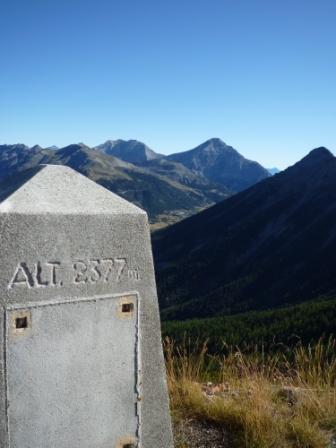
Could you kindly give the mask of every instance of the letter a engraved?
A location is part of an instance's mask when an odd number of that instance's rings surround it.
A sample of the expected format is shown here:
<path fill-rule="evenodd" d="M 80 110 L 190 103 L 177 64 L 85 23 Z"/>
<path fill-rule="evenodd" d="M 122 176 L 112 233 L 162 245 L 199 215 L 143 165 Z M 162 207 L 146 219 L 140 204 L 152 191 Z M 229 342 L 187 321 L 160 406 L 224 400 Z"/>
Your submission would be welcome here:
<path fill-rule="evenodd" d="M 26 263 L 23 262 L 18 265 L 12 278 L 8 286 L 9 289 L 13 289 L 15 285 L 16 286 L 25 286 L 29 288 L 33 288 L 34 286 L 34 280 L 32 275 Z"/>

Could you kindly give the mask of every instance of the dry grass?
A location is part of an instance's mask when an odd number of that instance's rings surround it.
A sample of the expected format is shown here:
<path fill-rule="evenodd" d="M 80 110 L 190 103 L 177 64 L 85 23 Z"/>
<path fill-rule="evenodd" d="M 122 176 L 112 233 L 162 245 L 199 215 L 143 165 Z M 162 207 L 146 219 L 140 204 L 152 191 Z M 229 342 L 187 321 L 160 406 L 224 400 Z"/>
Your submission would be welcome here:
<path fill-rule="evenodd" d="M 175 421 L 194 419 L 223 426 L 231 436 L 230 447 L 243 448 L 323 448 L 336 446 L 335 440 L 336 430 L 336 340 L 330 339 L 325 342 L 321 341 L 308 348 L 300 347 L 293 349 L 290 360 L 283 355 L 267 355 L 257 352 L 245 356 L 240 350 L 232 350 L 225 356 L 208 356 L 206 343 L 202 345 L 196 344 L 192 349 L 190 343 L 177 348 L 169 339 L 164 342 L 165 348 L 172 414 Z M 177 442 L 177 446 L 186 448 L 189 444 Z"/>

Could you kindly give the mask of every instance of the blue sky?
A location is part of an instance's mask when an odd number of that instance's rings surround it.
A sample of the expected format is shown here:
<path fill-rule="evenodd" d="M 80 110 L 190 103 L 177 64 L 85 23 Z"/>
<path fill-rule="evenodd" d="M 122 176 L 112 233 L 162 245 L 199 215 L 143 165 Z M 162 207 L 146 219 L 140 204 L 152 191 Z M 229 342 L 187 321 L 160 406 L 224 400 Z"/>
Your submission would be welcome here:
<path fill-rule="evenodd" d="M 24 142 L 29 145 L 37 143 L 43 146 L 55 144 L 60 146 L 81 141 L 93 146 L 108 139 L 137 138 L 159 152 L 168 153 L 189 149 L 211 137 L 219 137 L 249 158 L 259 161 L 266 166 L 284 167 L 296 161 L 314 147 L 323 145 L 336 152 L 336 0 L 264 0 L 117 0 L 1 0 L 0 8 L 0 143 Z"/>

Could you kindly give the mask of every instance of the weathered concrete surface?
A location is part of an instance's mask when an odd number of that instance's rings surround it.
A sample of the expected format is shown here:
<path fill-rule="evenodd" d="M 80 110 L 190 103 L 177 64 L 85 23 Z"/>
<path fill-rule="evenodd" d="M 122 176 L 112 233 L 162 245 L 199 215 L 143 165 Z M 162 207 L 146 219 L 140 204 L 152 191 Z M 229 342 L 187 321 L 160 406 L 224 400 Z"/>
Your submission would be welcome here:
<path fill-rule="evenodd" d="M 4 350 L 0 350 L 0 438 L 2 448 L 106 448 L 131 444 L 135 433 L 139 438 L 139 448 L 169 448 L 173 446 L 161 343 L 160 326 L 148 222 L 144 212 L 70 169 L 59 166 L 45 166 L 22 175 L 2 196 L 0 207 L 0 238 L 1 258 L 0 280 L 2 312 L 0 318 L 0 343 Z M 129 307 L 129 299 L 135 300 L 133 309 Z M 120 296 L 124 297 L 125 307 L 120 304 Z M 131 411 L 132 397 L 135 408 Z"/>
<path fill-rule="evenodd" d="M 48 446 L 68 446 L 70 442 L 82 446 L 98 446 L 107 448 L 111 446 L 111 436 L 118 440 L 127 435 L 136 439 L 138 427 L 138 414 L 135 409 L 138 373 L 137 362 L 137 310 L 136 306 L 131 318 L 122 320 L 119 316 L 118 303 L 121 299 L 109 297 L 84 301 L 40 305 L 18 309 L 9 307 L 7 311 L 7 378 L 9 407 L 8 412 L 10 442 L 13 447 L 24 447 L 27 442 L 27 434 L 30 434 L 29 442 L 32 447 L 42 448 L 46 445 L 43 434 L 48 435 Z M 31 312 L 31 326 L 20 332 L 13 327 L 16 316 L 23 315 Z M 48 422 L 52 425 L 45 434 Z M 136 305 L 136 295 L 131 302 Z M 30 431 L 33 423 L 34 431 Z"/>

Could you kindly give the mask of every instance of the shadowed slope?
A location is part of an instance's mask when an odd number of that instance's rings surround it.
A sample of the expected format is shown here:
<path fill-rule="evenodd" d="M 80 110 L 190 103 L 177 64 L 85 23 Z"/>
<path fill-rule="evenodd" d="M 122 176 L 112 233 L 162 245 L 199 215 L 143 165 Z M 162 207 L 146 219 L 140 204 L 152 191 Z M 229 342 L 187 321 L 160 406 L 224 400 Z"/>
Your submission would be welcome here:
<path fill-rule="evenodd" d="M 199 214 L 154 235 L 153 240 L 161 304 L 165 318 L 184 318 L 196 316 L 204 316 L 277 306 L 330 294 L 336 290 L 336 159 L 326 148 L 318 148 L 292 167 L 222 202 Z"/>

